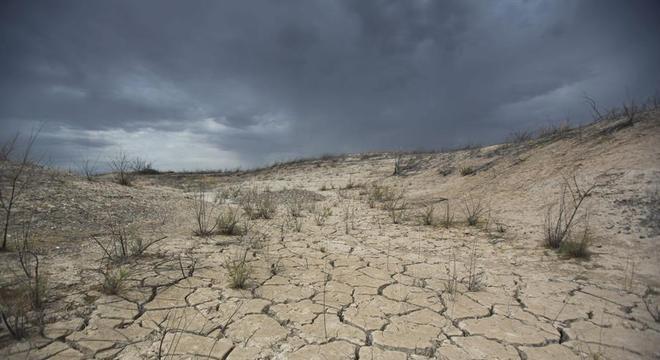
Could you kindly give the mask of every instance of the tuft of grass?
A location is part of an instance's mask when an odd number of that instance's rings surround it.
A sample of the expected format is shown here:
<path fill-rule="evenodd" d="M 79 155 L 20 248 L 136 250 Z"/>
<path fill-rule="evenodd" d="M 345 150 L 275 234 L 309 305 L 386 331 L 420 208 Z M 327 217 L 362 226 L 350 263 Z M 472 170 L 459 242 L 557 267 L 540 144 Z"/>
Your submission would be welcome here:
<path fill-rule="evenodd" d="M 129 270 L 123 267 L 112 268 L 114 267 L 109 267 L 105 270 L 100 271 L 103 276 L 103 280 L 102 289 L 105 294 L 114 295 L 121 293 L 124 289 L 124 285 L 129 276 Z"/>
<path fill-rule="evenodd" d="M 227 260 L 225 265 L 228 271 L 229 281 L 229 286 L 234 289 L 245 289 L 250 278 L 252 273 L 252 269 L 250 265 L 246 262 L 247 254 L 247 248 L 242 253 L 235 257 Z"/>
<path fill-rule="evenodd" d="M 153 245 L 167 238 L 166 236 L 150 240 L 145 240 L 139 233 L 137 227 L 128 225 L 119 222 L 117 223 L 111 223 L 107 225 L 109 235 L 109 239 L 105 242 L 93 235 L 92 240 L 102 249 L 105 258 L 111 262 L 116 263 L 126 262 L 129 258 L 142 256 L 147 249 Z"/>
<path fill-rule="evenodd" d="M 240 209 L 232 206 L 226 207 L 217 218 L 215 227 L 217 228 L 217 232 L 224 235 L 240 235 L 243 230 L 240 225 L 241 217 Z"/>
<path fill-rule="evenodd" d="M 471 196 L 469 196 L 463 200 L 464 210 L 465 215 L 468 226 L 476 226 L 478 223 L 482 215 L 486 212 L 486 208 L 482 203 L 481 199 L 475 199 Z"/>
<path fill-rule="evenodd" d="M 588 260 L 591 256 L 591 252 L 589 248 L 593 240 L 589 228 L 585 225 L 583 232 L 582 231 L 579 235 L 577 239 L 572 236 L 568 239 L 562 242 L 559 248 L 559 252 L 563 255 L 568 258 L 575 258 Z"/>
<path fill-rule="evenodd" d="M 469 166 L 465 166 L 460 168 L 459 172 L 461 176 L 466 176 L 475 174 L 475 170 L 471 167 Z"/>
<path fill-rule="evenodd" d="M 313 211 L 314 215 L 314 219 L 318 227 L 319 226 L 323 226 L 326 222 L 328 218 L 332 215 L 332 210 L 329 206 L 317 207 L 315 206 Z"/>
<path fill-rule="evenodd" d="M 263 191 L 258 191 L 255 187 L 246 191 L 241 198 L 241 205 L 245 213 L 249 219 L 272 219 L 275 215 L 277 211 L 277 206 L 275 197 L 273 193 L 267 189 Z"/>

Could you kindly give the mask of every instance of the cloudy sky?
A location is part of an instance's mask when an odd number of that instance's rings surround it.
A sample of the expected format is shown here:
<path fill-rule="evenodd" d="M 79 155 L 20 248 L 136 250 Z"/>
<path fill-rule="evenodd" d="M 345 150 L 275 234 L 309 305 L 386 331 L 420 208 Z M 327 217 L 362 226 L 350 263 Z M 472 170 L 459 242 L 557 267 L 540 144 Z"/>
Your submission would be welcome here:
<path fill-rule="evenodd" d="M 159 169 L 182 169 L 250 167 L 285 159 L 329 153 L 450 147 L 470 143 L 495 143 L 515 129 L 530 129 L 568 118 L 573 124 L 591 119 L 582 97 L 586 93 L 604 108 L 660 92 L 660 2 L 654 0 L 450 1 L 281 0 L 255 1 L 17 1 L 1 1 L 0 15 L 0 138 L 44 124 L 38 147 L 56 165 L 69 166 L 86 157 L 103 161 L 120 150 L 150 159 Z"/>

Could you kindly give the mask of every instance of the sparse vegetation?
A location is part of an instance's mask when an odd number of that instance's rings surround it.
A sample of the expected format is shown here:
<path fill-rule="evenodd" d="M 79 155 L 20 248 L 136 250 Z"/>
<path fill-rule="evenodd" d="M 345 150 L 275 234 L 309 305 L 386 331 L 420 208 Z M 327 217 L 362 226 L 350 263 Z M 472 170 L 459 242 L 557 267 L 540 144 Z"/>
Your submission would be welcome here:
<path fill-rule="evenodd" d="M 249 219 L 271 219 L 276 215 L 277 207 L 273 193 L 269 190 L 259 191 L 255 188 L 250 188 L 243 193 L 240 200 L 244 212 Z"/>
<path fill-rule="evenodd" d="M 207 193 L 204 188 L 200 186 L 193 194 L 193 215 L 195 219 L 195 227 L 193 231 L 194 236 L 207 237 L 213 235 L 218 223 L 215 212 L 216 206 L 215 202 L 209 201 Z"/>
<path fill-rule="evenodd" d="M 113 263 L 121 263 L 126 262 L 129 258 L 142 256 L 146 250 L 153 245 L 165 239 L 165 236 L 149 240 L 145 240 L 139 232 L 138 226 L 132 225 L 128 225 L 121 222 L 111 222 L 106 226 L 108 234 L 108 240 L 104 241 L 100 238 L 93 235 L 92 240 L 100 247 L 104 254 L 104 258 Z"/>
<path fill-rule="evenodd" d="M 219 234 L 226 235 L 240 235 L 243 230 L 240 225 L 241 217 L 240 209 L 237 207 L 231 205 L 224 208 L 221 212 L 217 218 L 215 228 Z"/>
<path fill-rule="evenodd" d="M 22 273 L 13 273 L 13 278 L 9 283 L 0 287 L 0 316 L 6 328 L 12 337 L 16 339 L 22 339 L 27 333 L 28 325 L 32 322 L 39 326 L 41 332 L 43 328 L 44 308 L 47 294 L 47 279 L 40 267 L 40 256 L 32 247 L 30 227 L 29 221 L 24 227 L 22 237 L 17 245 L 17 258 Z"/>
<path fill-rule="evenodd" d="M 464 212 L 466 217 L 466 221 L 469 226 L 476 226 L 480 220 L 482 215 L 486 212 L 486 208 L 483 204 L 481 198 L 476 199 L 469 195 L 463 201 L 464 208 Z"/>
<path fill-rule="evenodd" d="M 226 270 L 227 268 L 230 283 L 229 286 L 235 289 L 242 289 L 246 288 L 249 279 L 252 273 L 252 268 L 247 262 L 248 247 L 245 247 L 234 256 L 228 259 L 225 264 Z"/>
<path fill-rule="evenodd" d="M 110 265 L 105 269 L 99 270 L 103 277 L 102 291 L 106 294 L 113 295 L 120 294 L 124 289 L 124 285 L 129 276 L 129 272 L 128 269 L 122 266 L 116 266 Z"/>
<path fill-rule="evenodd" d="M 592 235 L 586 220 L 582 230 L 576 233 L 574 232 L 570 232 L 568 238 L 564 241 L 562 241 L 558 251 L 566 257 L 570 258 L 589 259 L 591 255 L 589 248 L 592 242 Z"/>
<path fill-rule="evenodd" d="M 508 136 L 507 141 L 508 143 L 517 144 L 522 144 L 531 141 L 533 138 L 533 134 L 531 131 L 525 130 L 518 130 L 513 132 Z"/>
<path fill-rule="evenodd" d="M 405 190 L 396 191 L 386 187 L 381 196 L 383 205 L 383 209 L 387 211 L 394 224 L 398 224 L 402 222 L 405 218 L 406 213 L 407 209 L 407 202 L 405 196 Z"/>
<path fill-rule="evenodd" d="M 0 208 L 3 214 L 2 233 L 2 244 L 0 247 L 0 251 L 6 251 L 10 226 L 13 220 L 13 212 L 17 202 L 28 191 L 33 180 L 33 170 L 40 165 L 30 158 L 33 146 L 37 139 L 39 132 L 38 130 L 32 132 L 25 142 L 22 151 L 14 161 L 3 164 L 3 168 L 0 172 Z M 12 160 L 12 154 L 16 152 L 20 136 L 18 133 L 0 147 L 0 158 L 3 161 Z"/>
<path fill-rule="evenodd" d="M 475 238 L 472 242 L 470 249 L 470 252 L 468 264 L 468 271 L 467 282 L 466 286 L 468 291 L 476 292 L 482 289 L 485 285 L 485 277 L 484 272 L 479 270 L 477 266 L 477 262 L 479 258 L 477 251 L 477 239 Z"/>
<path fill-rule="evenodd" d="M 134 162 L 130 158 L 128 154 L 123 151 L 119 151 L 117 155 L 112 159 L 110 160 L 109 164 L 114 174 L 115 180 L 118 184 L 126 186 L 132 186 L 135 177 L 134 172 Z"/>
<path fill-rule="evenodd" d="M 460 168 L 459 172 L 461 176 L 467 176 L 472 175 L 476 172 L 475 171 L 472 167 L 468 166 L 465 166 Z"/>
<path fill-rule="evenodd" d="M 435 215 L 435 205 L 432 203 L 427 203 L 422 209 L 421 216 L 422 224 L 425 225 L 430 226 L 434 224 L 435 220 L 434 213 Z"/>
<path fill-rule="evenodd" d="M 454 247 L 451 248 L 450 258 L 448 268 L 448 279 L 445 285 L 445 292 L 453 296 L 457 291 L 458 282 L 457 267 L 456 251 Z"/>
<path fill-rule="evenodd" d="M 325 206 L 319 207 L 315 206 L 313 211 L 314 215 L 314 219 L 317 226 L 323 226 L 326 222 L 328 218 L 332 215 L 332 210 L 329 206 Z"/>
<path fill-rule="evenodd" d="M 29 287 L 23 286 L 14 286 L 1 289 L 0 296 L 0 315 L 5 326 L 10 335 L 15 339 L 22 339 L 26 334 L 29 323 L 29 317 L 28 315 L 31 310 L 31 306 L 29 292 Z"/>
<path fill-rule="evenodd" d="M 569 234 L 575 222 L 578 218 L 578 214 L 584 202 L 591 194 L 596 187 L 595 184 L 585 188 L 581 187 L 575 175 L 571 178 L 565 178 L 562 184 L 558 203 L 548 207 L 545 219 L 544 234 L 544 245 L 549 248 L 555 249 L 559 249 Z"/>
<path fill-rule="evenodd" d="M 445 211 L 441 224 L 444 228 L 449 229 L 453 224 L 454 216 L 452 211 L 451 211 L 449 198 L 445 202 L 446 206 L 445 207 Z"/>
<path fill-rule="evenodd" d="M 93 160 L 86 158 L 80 162 L 79 166 L 78 171 L 86 180 L 91 182 L 95 180 L 95 177 L 98 173 L 98 159 Z"/>

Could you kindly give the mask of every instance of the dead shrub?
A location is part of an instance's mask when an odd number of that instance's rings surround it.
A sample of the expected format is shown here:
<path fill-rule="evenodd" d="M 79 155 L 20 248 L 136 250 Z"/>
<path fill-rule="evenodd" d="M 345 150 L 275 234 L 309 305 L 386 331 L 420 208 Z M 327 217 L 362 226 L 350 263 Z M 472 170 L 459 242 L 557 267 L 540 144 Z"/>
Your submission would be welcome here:
<path fill-rule="evenodd" d="M 434 213 L 435 215 L 435 205 L 431 203 L 424 205 L 420 215 L 422 222 L 423 225 L 431 226 L 434 224 L 435 220 Z"/>
<path fill-rule="evenodd" d="M 22 285 L 21 286 L 7 287 L 0 289 L 0 316 L 7 330 L 14 339 L 21 339 L 26 335 L 29 324 L 29 313 L 32 309 L 29 295 L 30 289 L 28 286 Z"/>
<path fill-rule="evenodd" d="M 232 206 L 226 206 L 217 218 L 215 227 L 217 230 L 217 232 L 223 235 L 240 235 L 243 230 L 240 225 L 241 217 L 240 209 L 236 207 Z"/>
<path fill-rule="evenodd" d="M 472 243 L 470 250 L 470 254 L 468 264 L 467 291 L 475 292 L 481 290 L 485 285 L 485 277 L 484 272 L 479 270 L 477 266 L 477 262 L 479 258 L 477 251 L 477 239 L 475 238 Z"/>
<path fill-rule="evenodd" d="M 79 174 L 83 176 L 87 181 L 91 182 L 95 180 L 95 177 L 98 173 L 98 159 L 94 160 L 87 159 L 83 159 L 78 166 L 78 170 Z"/>
<path fill-rule="evenodd" d="M 212 236 L 218 224 L 217 219 L 215 216 L 216 208 L 216 203 L 208 200 L 207 193 L 202 186 L 193 193 L 193 214 L 195 221 L 195 226 L 192 233 L 196 236 L 205 237 Z"/>
<path fill-rule="evenodd" d="M 34 177 L 34 170 L 41 165 L 31 159 L 32 148 L 38 137 L 39 130 L 32 132 L 23 145 L 23 150 L 16 158 L 12 156 L 16 150 L 21 135 L 18 133 L 0 147 L 0 157 L 1 161 L 14 160 L 6 164 L 1 164 L 3 167 L 0 173 L 0 209 L 3 213 L 2 234 L 2 244 L 0 247 L 0 251 L 5 251 L 7 248 L 7 241 L 9 237 L 9 229 L 13 219 L 15 205 L 23 195 L 29 191 Z"/>
<path fill-rule="evenodd" d="M 475 199 L 471 196 L 467 196 L 463 201 L 464 209 L 464 213 L 466 217 L 467 224 L 470 226 L 476 226 L 478 223 L 482 215 L 486 212 L 486 208 L 483 204 L 480 198 Z"/>
<path fill-rule="evenodd" d="M 128 186 L 132 186 L 135 176 L 133 171 L 134 169 L 134 163 L 129 157 L 127 153 L 120 151 L 114 158 L 110 160 L 109 164 L 114 174 L 115 182 L 121 185 Z"/>
<path fill-rule="evenodd" d="M 22 238 L 17 241 L 17 259 L 22 273 L 14 273 L 14 278 L 10 280 L 9 284 L 0 287 L 0 316 L 9 333 L 16 339 L 21 339 L 26 335 L 26 331 L 31 321 L 37 324 L 42 331 L 43 327 L 43 309 L 45 304 L 47 292 L 47 278 L 42 272 L 40 266 L 40 256 L 32 247 L 30 228 L 30 222 L 24 224 Z"/>
<path fill-rule="evenodd" d="M 295 217 L 302 217 L 305 205 L 304 201 L 303 196 L 297 193 L 292 193 L 289 197 L 287 201 L 287 209 L 290 216 Z"/>
<path fill-rule="evenodd" d="M 511 132 L 507 138 L 507 142 L 509 143 L 516 144 L 521 144 L 526 143 L 532 140 L 533 138 L 533 134 L 531 131 L 525 130 L 518 130 L 518 131 Z"/>
<path fill-rule="evenodd" d="M 445 212 L 441 222 L 441 224 L 444 228 L 449 229 L 453 224 L 454 216 L 452 211 L 451 211 L 449 199 L 446 200 Z"/>
<path fill-rule="evenodd" d="M 580 209 L 586 198 L 588 198 L 596 187 L 595 183 L 587 188 L 582 188 L 579 184 L 575 175 L 571 179 L 565 178 L 562 183 L 558 203 L 548 206 L 547 212 L 545 217 L 544 234 L 544 238 L 543 242 L 546 247 L 554 249 L 559 249 L 569 234 L 578 216 Z"/>
<path fill-rule="evenodd" d="M 383 194 L 383 209 L 387 211 L 392 219 L 393 223 L 398 224 L 402 222 L 405 218 L 406 213 L 407 209 L 407 202 L 405 198 L 405 190 L 395 191 L 397 190 L 389 190 Z"/>
<path fill-rule="evenodd" d="M 251 188 L 243 193 L 241 199 L 241 206 L 246 215 L 250 219 L 272 219 L 275 215 L 277 210 L 277 206 L 274 194 L 267 189 L 263 191 L 259 191 L 255 188 Z"/>
<path fill-rule="evenodd" d="M 139 232 L 139 228 L 135 225 L 129 225 L 119 222 L 107 224 L 108 238 L 105 242 L 96 236 L 92 236 L 92 240 L 101 248 L 104 254 L 104 258 L 111 262 L 116 263 L 126 262 L 129 258 L 142 256 L 147 249 L 153 245 L 167 238 L 167 236 L 156 238 L 149 240 L 145 240 Z"/>

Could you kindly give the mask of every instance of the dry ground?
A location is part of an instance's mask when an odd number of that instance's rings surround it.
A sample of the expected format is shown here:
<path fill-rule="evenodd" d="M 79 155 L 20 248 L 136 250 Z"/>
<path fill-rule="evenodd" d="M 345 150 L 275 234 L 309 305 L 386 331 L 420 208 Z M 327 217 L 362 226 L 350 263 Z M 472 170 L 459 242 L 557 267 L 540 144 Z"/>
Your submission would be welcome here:
<path fill-rule="evenodd" d="M 139 177 L 135 187 L 121 187 L 101 178 L 95 182 L 46 170 L 38 172 L 40 181 L 22 204 L 35 204 L 35 237 L 48 278 L 48 293 L 42 334 L 35 325 L 26 340 L 14 341 L 5 329 L 0 330 L 0 357 L 10 359 L 133 358 L 294 359 L 660 359 L 660 325 L 656 306 L 660 275 L 659 249 L 660 113 L 646 112 L 633 126 L 623 127 L 613 121 L 522 143 L 431 154 L 410 154 L 403 157 L 403 175 L 393 176 L 395 154 L 367 154 L 288 163 L 257 171 L 232 174 L 165 174 Z M 594 239 L 590 260 L 568 259 L 542 246 L 543 219 L 548 205 L 557 200 L 563 177 L 575 175 L 580 183 L 599 185 L 585 203 Z M 193 190 L 203 184 L 210 198 L 219 192 L 217 212 L 237 204 L 247 189 L 269 189 L 278 206 L 275 218 L 250 220 L 251 234 L 261 234 L 248 245 L 245 236 L 194 237 Z M 122 266 L 129 271 L 128 279 L 117 296 L 102 293 L 100 268 L 104 254 L 90 238 L 108 239 L 103 224 L 111 218 L 138 225 L 146 239 L 168 236 L 140 257 L 130 259 Z M 369 193 L 374 183 L 404 192 L 406 204 L 402 220 L 396 225 L 381 202 L 370 204 Z M 245 289 L 231 289 L 228 271 L 231 260 L 244 253 L 250 273 Z M 487 210 L 476 227 L 465 224 L 464 203 L 479 200 Z M 1 253 L 5 281 L 16 271 L 15 253 Z M 428 205 L 435 205 L 435 225 L 422 225 L 420 215 Z M 448 229 L 440 225 L 448 205 L 456 220 Z M 303 204 L 302 218 L 289 216 L 290 202 Z M 326 206 L 333 213 L 319 226 L 315 214 Z M 460 169 L 470 167 L 475 173 L 462 177 Z"/>

